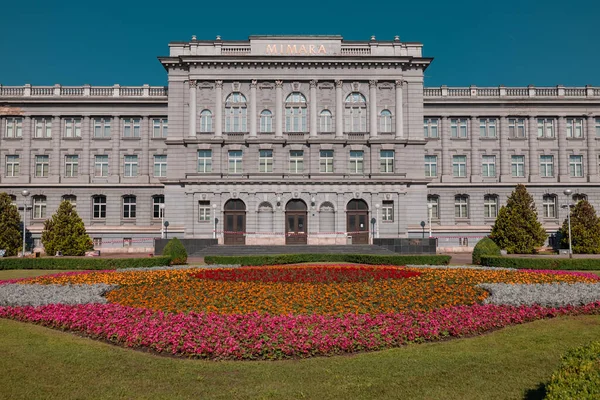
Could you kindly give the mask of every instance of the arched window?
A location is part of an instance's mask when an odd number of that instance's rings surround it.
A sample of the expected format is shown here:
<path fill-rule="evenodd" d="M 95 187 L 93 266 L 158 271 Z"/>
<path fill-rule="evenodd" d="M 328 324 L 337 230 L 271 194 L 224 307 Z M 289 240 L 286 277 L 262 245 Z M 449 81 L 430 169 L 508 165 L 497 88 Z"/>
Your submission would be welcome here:
<path fill-rule="evenodd" d="M 273 216 L 274 210 L 272 204 L 268 202 L 261 202 L 258 208 L 258 232 L 269 233 L 273 232 Z"/>
<path fill-rule="evenodd" d="M 212 113 L 210 110 L 204 109 L 200 114 L 200 132 L 204 133 L 213 132 L 213 128 Z"/>
<path fill-rule="evenodd" d="M 293 92 L 285 99 L 285 114 L 286 132 L 307 132 L 307 104 L 305 96 L 299 92 Z"/>
<path fill-rule="evenodd" d="M 587 202 L 587 196 L 586 194 L 578 193 L 574 193 L 572 197 L 573 201 L 575 204 L 579 202 L 580 201 L 586 200 Z"/>
<path fill-rule="evenodd" d="M 102 195 L 95 195 L 97 196 L 93 196 L 92 200 L 93 206 L 93 211 L 92 215 L 93 219 L 105 219 L 106 217 L 106 211 L 107 203 L 106 196 Z"/>
<path fill-rule="evenodd" d="M 273 131 L 272 116 L 272 112 L 269 110 L 263 110 L 260 114 L 260 132 L 263 133 L 272 133 Z"/>
<path fill-rule="evenodd" d="M 392 115 L 390 111 L 386 109 L 386 110 L 381 111 L 380 116 L 380 132 L 392 132 Z"/>
<path fill-rule="evenodd" d="M 319 231 L 322 233 L 335 233 L 335 210 L 333 204 L 330 202 L 325 202 L 320 205 L 319 210 Z"/>
<path fill-rule="evenodd" d="M 75 209 L 77 204 L 77 196 L 73 195 L 63 195 L 62 197 L 62 201 L 66 201 L 70 202 L 73 208 Z"/>
<path fill-rule="evenodd" d="M 468 218 L 469 216 L 469 197 L 466 195 L 456 195 L 455 198 L 455 218 Z"/>
<path fill-rule="evenodd" d="M 439 196 L 435 195 L 428 195 L 427 198 L 428 209 L 431 204 L 431 210 L 432 210 L 431 214 L 431 218 L 434 219 L 439 219 Z"/>
<path fill-rule="evenodd" d="M 328 110 L 322 110 L 320 114 L 320 132 L 331 132 L 333 131 L 332 120 L 332 113 Z"/>
<path fill-rule="evenodd" d="M 360 93 L 356 92 L 352 92 L 345 98 L 345 132 L 367 132 L 366 123 L 366 98 Z"/>
<path fill-rule="evenodd" d="M 496 195 L 490 194 L 484 196 L 484 218 L 495 218 L 497 217 L 498 207 L 498 196 Z"/>
<path fill-rule="evenodd" d="M 46 210 L 47 206 L 46 201 L 46 196 L 40 195 L 36 195 L 38 196 L 33 196 L 33 219 L 45 219 L 46 217 Z"/>
<path fill-rule="evenodd" d="M 556 218 L 557 216 L 556 210 L 557 196 L 556 196 L 552 194 L 547 194 L 543 196 L 543 217 L 546 218 Z"/>
<path fill-rule="evenodd" d="M 233 92 L 227 97 L 225 107 L 225 132 L 234 133 L 242 133 L 247 132 L 247 112 L 246 99 L 244 95 L 238 92 Z"/>

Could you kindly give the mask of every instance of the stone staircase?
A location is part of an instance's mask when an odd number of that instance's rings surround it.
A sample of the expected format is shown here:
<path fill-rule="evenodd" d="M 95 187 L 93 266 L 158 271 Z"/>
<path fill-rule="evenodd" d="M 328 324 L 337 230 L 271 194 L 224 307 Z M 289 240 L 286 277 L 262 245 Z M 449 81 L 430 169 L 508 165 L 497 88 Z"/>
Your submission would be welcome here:
<path fill-rule="evenodd" d="M 222 245 L 216 246 L 209 246 L 188 255 L 190 257 L 219 256 L 236 256 L 259 255 L 296 254 L 361 254 L 392 255 L 397 254 L 390 250 L 376 245 L 332 245 L 328 246 L 318 245 L 296 245 L 274 246 L 268 246 L 248 245 L 242 246 Z"/>

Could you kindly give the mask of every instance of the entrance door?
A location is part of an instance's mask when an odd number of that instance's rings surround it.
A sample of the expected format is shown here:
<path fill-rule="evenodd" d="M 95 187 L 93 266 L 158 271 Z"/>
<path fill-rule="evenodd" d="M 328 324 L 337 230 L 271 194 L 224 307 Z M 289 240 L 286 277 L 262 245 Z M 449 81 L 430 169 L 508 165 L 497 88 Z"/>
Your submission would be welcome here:
<path fill-rule="evenodd" d="M 363 200 L 351 200 L 347 206 L 347 229 L 348 235 L 352 237 L 352 244 L 369 244 L 369 231 L 368 208 L 367 203 Z"/>
<path fill-rule="evenodd" d="M 307 244 L 307 205 L 301 200 L 290 200 L 286 206 L 286 244 Z"/>
<path fill-rule="evenodd" d="M 224 207 L 224 245 L 245 245 L 246 219 L 245 205 L 243 201 L 239 200 L 229 200 Z"/>

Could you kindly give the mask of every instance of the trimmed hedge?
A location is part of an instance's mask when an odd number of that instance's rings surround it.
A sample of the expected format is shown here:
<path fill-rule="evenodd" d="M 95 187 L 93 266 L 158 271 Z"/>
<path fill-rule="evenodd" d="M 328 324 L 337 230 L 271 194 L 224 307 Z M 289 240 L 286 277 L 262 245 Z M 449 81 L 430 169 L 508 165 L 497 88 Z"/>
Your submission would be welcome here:
<path fill-rule="evenodd" d="M 562 357 L 560 367 L 553 374 L 550 381 L 546 387 L 546 399 L 552 400 L 565 399 L 600 399 L 600 342 L 593 342 L 591 344 L 573 349 L 568 352 Z"/>
<path fill-rule="evenodd" d="M 493 256 L 481 256 L 481 264 L 486 266 L 522 269 L 577 270 L 600 270 L 600 258 L 548 258 L 536 257 L 528 258 Z"/>
<path fill-rule="evenodd" d="M 365 264 L 384 265 L 405 265 L 409 264 L 422 265 L 448 265 L 452 256 L 438 255 L 372 255 L 350 254 L 283 254 L 281 255 L 245 256 L 205 256 L 204 261 L 208 264 L 238 264 L 244 266 L 277 265 L 310 262 L 345 262 Z"/>
<path fill-rule="evenodd" d="M 481 265 L 481 257 L 486 255 L 491 256 L 500 256 L 501 254 L 500 249 L 494 241 L 488 237 L 484 237 L 484 238 L 477 242 L 473 250 L 472 255 L 472 263 L 477 265 Z"/>
<path fill-rule="evenodd" d="M 100 270 L 122 268 L 153 267 L 158 266 L 168 266 L 171 260 L 170 257 L 162 256 L 157 257 L 139 258 L 94 258 L 86 257 L 80 258 L 58 257 L 28 258 L 0 258 L 0 270 L 38 269 L 45 270 Z"/>

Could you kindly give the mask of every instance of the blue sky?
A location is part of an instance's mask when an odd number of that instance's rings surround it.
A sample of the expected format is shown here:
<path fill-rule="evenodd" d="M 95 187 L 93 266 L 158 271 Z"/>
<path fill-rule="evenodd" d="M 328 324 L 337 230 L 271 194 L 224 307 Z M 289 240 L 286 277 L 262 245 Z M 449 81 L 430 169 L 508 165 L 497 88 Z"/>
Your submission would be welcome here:
<path fill-rule="evenodd" d="M 396 34 L 404 41 L 417 41 L 424 44 L 424 55 L 435 58 L 426 72 L 425 86 L 466 86 L 473 84 L 480 86 L 524 86 L 530 84 L 541 86 L 565 85 L 569 86 L 600 85 L 600 0 L 557 1 L 509 0 L 498 2 L 472 1 L 381 1 L 377 2 L 329 1 L 194 1 L 113 1 L 93 2 L 64 0 L 59 1 L 6 1 L 2 7 L 2 22 L 0 26 L 0 85 L 51 85 L 57 83 L 65 85 L 113 85 L 166 84 L 166 74 L 156 57 L 168 54 L 168 42 L 189 40 L 194 33 L 199 39 L 214 39 L 218 33 L 225 40 L 240 40 L 254 34 L 338 34 L 349 40 L 368 40 L 372 34 L 381 40 L 392 40 Z"/>

